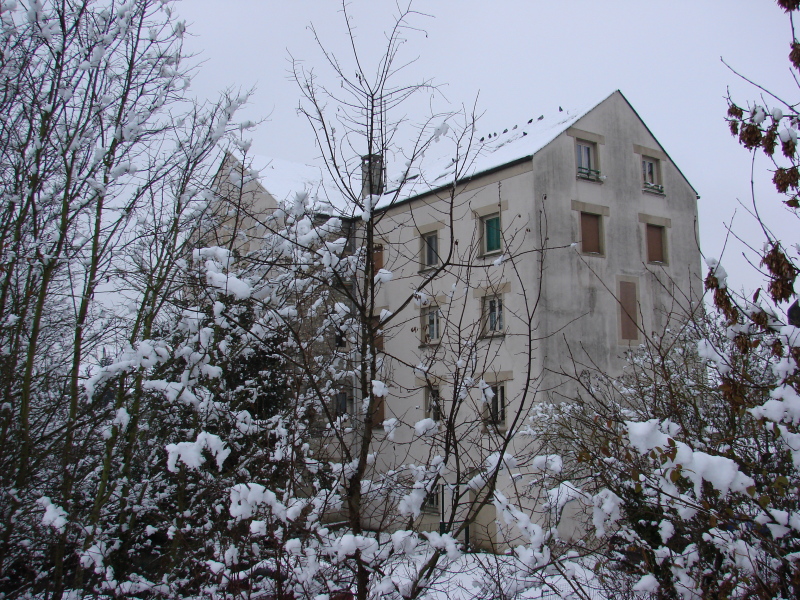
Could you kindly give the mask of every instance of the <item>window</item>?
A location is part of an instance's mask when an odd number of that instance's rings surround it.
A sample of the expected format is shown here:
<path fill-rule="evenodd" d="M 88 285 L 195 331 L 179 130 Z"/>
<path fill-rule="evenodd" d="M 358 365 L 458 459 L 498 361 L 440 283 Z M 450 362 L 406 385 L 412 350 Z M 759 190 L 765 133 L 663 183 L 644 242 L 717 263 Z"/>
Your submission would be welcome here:
<path fill-rule="evenodd" d="M 482 251 L 483 255 L 499 252 L 502 246 L 501 233 L 500 215 L 496 213 L 482 218 L 481 222 L 482 226 Z"/>
<path fill-rule="evenodd" d="M 430 418 L 436 421 L 440 421 L 442 416 L 439 387 L 435 386 L 427 386 L 425 389 L 425 414 L 426 418 Z"/>
<path fill-rule="evenodd" d="M 373 428 L 382 429 L 385 418 L 385 397 L 375 397 L 374 400 L 374 411 L 372 415 L 372 424 Z"/>
<path fill-rule="evenodd" d="M 422 337 L 422 343 L 428 343 L 438 341 L 441 335 L 440 322 L 440 312 L 439 307 L 434 306 L 423 309 L 422 314 L 422 321 L 421 325 Z"/>
<path fill-rule="evenodd" d="M 380 322 L 380 316 L 374 316 L 370 318 L 369 326 L 374 332 L 374 337 L 372 341 L 375 349 L 381 352 L 384 350 L 384 344 L 383 331 L 379 328 Z"/>
<path fill-rule="evenodd" d="M 597 158 L 597 147 L 595 143 L 580 139 L 576 141 L 576 154 L 577 176 L 580 178 L 596 181 L 600 181 L 600 175 L 599 164 Z"/>
<path fill-rule="evenodd" d="M 354 401 L 352 396 L 346 391 L 339 391 L 336 396 L 336 416 L 342 416 L 353 413 L 353 409 Z"/>
<path fill-rule="evenodd" d="M 660 163 L 658 159 L 646 156 L 642 156 L 642 172 L 643 190 L 663 194 L 663 185 L 661 184 Z"/>
<path fill-rule="evenodd" d="M 373 256 L 374 272 L 376 273 L 384 267 L 384 255 L 383 257 L 384 248 L 382 244 L 375 244 L 373 247 Z"/>
<path fill-rule="evenodd" d="M 620 281 L 618 298 L 620 307 L 620 333 L 622 341 L 637 341 L 639 333 L 636 284 L 628 281 Z"/>
<path fill-rule="evenodd" d="M 487 406 L 487 423 L 493 425 L 504 425 L 506 418 L 506 407 L 505 384 L 501 383 L 490 384 L 483 392 Z"/>
<path fill-rule="evenodd" d="M 438 232 L 432 232 L 422 236 L 422 255 L 421 266 L 424 268 L 428 268 L 437 266 L 439 262 L 438 245 Z"/>
<path fill-rule="evenodd" d="M 337 327 L 335 331 L 335 348 L 347 348 L 347 340 L 346 336 L 342 330 Z"/>
<path fill-rule="evenodd" d="M 581 212 L 580 216 L 581 238 L 581 249 L 584 254 L 602 254 L 601 231 L 601 215 L 591 213 Z"/>
<path fill-rule="evenodd" d="M 483 298 L 484 332 L 485 335 L 493 335 L 502 333 L 504 326 L 503 301 L 501 296 L 487 296 Z"/>
<path fill-rule="evenodd" d="M 422 510 L 428 512 L 433 512 L 437 513 L 440 511 L 441 503 L 441 498 L 443 491 L 443 486 L 437 484 L 431 491 L 427 493 L 422 505 Z"/>
<path fill-rule="evenodd" d="M 665 240 L 665 227 L 648 223 L 646 226 L 646 239 L 647 261 L 651 263 L 666 263 Z"/>

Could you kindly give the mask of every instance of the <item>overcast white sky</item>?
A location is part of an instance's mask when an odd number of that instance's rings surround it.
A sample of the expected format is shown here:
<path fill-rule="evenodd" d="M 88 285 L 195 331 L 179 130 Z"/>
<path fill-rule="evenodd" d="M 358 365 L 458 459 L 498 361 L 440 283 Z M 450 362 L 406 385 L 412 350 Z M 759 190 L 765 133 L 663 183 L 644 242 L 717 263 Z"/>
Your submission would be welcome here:
<path fill-rule="evenodd" d="M 409 35 L 402 57 L 417 60 L 403 75 L 409 83 L 432 77 L 454 105 L 477 103 L 484 115 L 477 129 L 489 132 L 565 106 L 576 107 L 601 99 L 617 88 L 623 92 L 701 196 L 700 213 L 701 247 L 706 256 L 719 256 L 725 240 L 725 226 L 737 212 L 732 226 L 736 233 L 760 247 L 762 236 L 737 199 L 750 206 L 750 156 L 731 136 L 724 121 L 726 88 L 741 103 L 757 98 L 757 90 L 734 75 L 720 60 L 722 56 L 730 65 L 791 102 L 797 97 L 787 58 L 791 36 L 789 20 L 773 1 L 760 0 L 499 0 L 417 0 L 413 8 L 428 15 L 411 21 L 423 31 Z M 300 93 L 289 75 L 289 53 L 309 66 L 325 70 L 308 25 L 313 23 L 327 47 L 344 56 L 348 52 L 339 0 L 183 0 L 177 10 L 189 25 L 188 50 L 198 52 L 205 62 L 191 86 L 199 98 L 213 98 L 222 88 L 257 88 L 244 117 L 269 119 L 254 133 L 254 153 L 310 163 L 318 156 L 308 124 L 296 114 Z M 390 0 L 353 0 L 349 4 L 362 54 L 381 52 L 384 31 L 392 25 L 397 6 Z M 785 242 L 797 243 L 797 221 L 780 208 L 778 195 L 771 186 L 766 160 L 756 161 L 756 192 L 763 212 Z M 731 240 L 723 258 L 735 285 L 751 287 L 760 281 L 740 257 L 743 247 Z"/>

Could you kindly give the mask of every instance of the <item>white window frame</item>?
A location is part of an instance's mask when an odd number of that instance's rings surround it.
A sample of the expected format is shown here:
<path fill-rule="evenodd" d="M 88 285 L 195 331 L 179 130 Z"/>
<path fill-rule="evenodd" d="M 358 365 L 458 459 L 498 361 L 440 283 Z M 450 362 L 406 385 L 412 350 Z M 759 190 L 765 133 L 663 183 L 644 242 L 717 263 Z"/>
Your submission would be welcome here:
<path fill-rule="evenodd" d="M 442 417 L 442 410 L 440 389 L 439 386 L 433 385 L 427 385 L 424 392 L 425 412 L 425 417 L 433 419 L 435 421 L 441 421 Z"/>
<path fill-rule="evenodd" d="M 502 294 L 491 294 L 483 297 L 482 302 L 483 332 L 485 336 L 503 335 L 505 328 L 505 309 Z"/>
<path fill-rule="evenodd" d="M 596 142 L 578 138 L 577 137 L 575 142 L 576 154 L 576 173 L 578 178 L 593 181 L 601 181 L 601 175 Z"/>
<path fill-rule="evenodd" d="M 422 512 L 440 514 L 443 490 L 443 484 L 436 484 L 434 489 L 427 493 L 422 505 Z"/>
<path fill-rule="evenodd" d="M 441 312 L 439 306 L 434 305 L 422 309 L 421 316 L 421 325 L 422 343 L 425 344 L 437 343 L 441 338 Z"/>
<path fill-rule="evenodd" d="M 439 265 L 440 260 L 439 253 L 439 245 L 438 230 L 421 235 L 421 265 L 422 269 L 434 268 Z M 432 246 L 429 241 L 434 241 Z"/>
<path fill-rule="evenodd" d="M 487 425 L 491 425 L 497 427 L 504 427 L 506 424 L 507 408 L 506 385 L 504 381 L 502 382 L 488 383 L 487 385 L 493 394 L 492 398 L 486 400 L 486 414 L 485 418 Z"/>
<path fill-rule="evenodd" d="M 643 191 L 659 194 L 663 194 L 664 192 L 661 175 L 661 163 L 660 159 L 646 155 L 641 155 L 642 173 L 642 181 Z"/>
<path fill-rule="evenodd" d="M 482 256 L 486 256 L 496 254 L 502 252 L 503 248 L 502 229 L 502 224 L 500 211 L 482 216 L 480 220 L 481 224 L 481 252 Z M 488 236 L 487 232 L 488 226 L 488 222 L 497 219 L 498 243 L 498 247 L 490 250 L 488 247 Z"/>

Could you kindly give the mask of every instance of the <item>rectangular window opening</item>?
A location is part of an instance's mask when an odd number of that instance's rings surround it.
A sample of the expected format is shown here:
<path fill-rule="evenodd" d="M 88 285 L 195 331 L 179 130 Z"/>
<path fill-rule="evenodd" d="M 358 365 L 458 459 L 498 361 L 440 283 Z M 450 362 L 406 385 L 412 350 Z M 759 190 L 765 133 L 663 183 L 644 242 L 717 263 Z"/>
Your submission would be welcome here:
<path fill-rule="evenodd" d="M 422 264 L 423 268 L 428 268 L 437 266 L 439 263 L 438 232 L 433 232 L 422 236 Z"/>
<path fill-rule="evenodd" d="M 379 328 L 380 322 L 380 316 L 374 316 L 370 318 L 369 327 L 374 333 L 372 339 L 368 340 L 375 349 L 377 351 L 382 352 L 384 349 L 384 341 L 383 330 Z"/>
<path fill-rule="evenodd" d="M 580 216 L 581 236 L 581 249 L 584 254 L 602 254 L 601 231 L 601 215 L 583 212 L 582 211 Z"/>
<path fill-rule="evenodd" d="M 384 248 L 382 244 L 375 244 L 373 247 L 373 258 L 374 272 L 376 273 L 384 267 Z"/>
<path fill-rule="evenodd" d="M 483 299 L 484 305 L 484 331 L 485 335 L 492 335 L 502 333 L 504 329 L 504 315 L 503 300 L 501 296 L 488 296 Z"/>
<path fill-rule="evenodd" d="M 439 307 L 429 307 L 423 310 L 422 315 L 421 332 L 422 330 L 422 343 L 428 343 L 437 341 L 441 338 L 440 317 L 440 312 Z"/>
<path fill-rule="evenodd" d="M 487 398 L 487 422 L 492 425 L 505 425 L 506 419 L 506 406 L 505 385 L 502 383 L 490 384 L 488 391 L 492 392 L 490 394 L 484 393 Z"/>
<path fill-rule="evenodd" d="M 336 400 L 336 416 L 342 416 L 348 413 L 348 396 L 346 391 L 341 391 L 337 393 Z"/>
<path fill-rule="evenodd" d="M 622 340 L 627 341 L 637 341 L 639 336 L 639 331 L 636 283 L 623 281 L 619 283 L 619 293 L 621 336 Z"/>
<path fill-rule="evenodd" d="M 600 175 L 599 164 L 597 158 L 597 147 L 595 143 L 584 140 L 576 140 L 576 154 L 577 176 L 580 178 L 596 181 L 600 181 Z"/>
<path fill-rule="evenodd" d="M 663 194 L 664 189 L 661 181 L 660 162 L 658 159 L 650 157 L 644 156 L 642 158 L 642 174 L 643 190 Z"/>
<path fill-rule="evenodd" d="M 666 263 L 665 240 L 665 227 L 651 224 L 646 224 L 646 231 L 647 259 L 649 263 Z"/>
<path fill-rule="evenodd" d="M 443 492 L 443 485 L 436 485 L 431 491 L 427 493 L 422 505 L 422 511 L 439 513 L 441 506 L 441 500 Z"/>
<path fill-rule="evenodd" d="M 382 429 L 385 418 L 385 397 L 378 397 L 374 399 L 374 411 L 372 415 L 372 420 L 373 428 Z"/>
<path fill-rule="evenodd" d="M 493 214 L 482 219 L 482 245 L 483 254 L 488 254 L 498 252 L 502 249 L 501 227 L 499 214 Z"/>
<path fill-rule="evenodd" d="M 438 386 L 428 386 L 425 390 L 425 414 L 427 418 L 431 418 L 435 421 L 441 421 L 442 415 L 440 400 L 440 392 Z"/>

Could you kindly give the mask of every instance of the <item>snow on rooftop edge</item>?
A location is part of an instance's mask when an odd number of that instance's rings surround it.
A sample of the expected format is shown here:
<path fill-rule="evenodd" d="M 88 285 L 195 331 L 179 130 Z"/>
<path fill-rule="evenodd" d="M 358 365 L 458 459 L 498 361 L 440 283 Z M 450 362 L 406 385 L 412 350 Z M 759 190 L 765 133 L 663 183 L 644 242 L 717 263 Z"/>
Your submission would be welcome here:
<path fill-rule="evenodd" d="M 601 99 L 578 109 L 564 109 L 560 106 L 550 111 L 500 130 L 493 130 L 477 135 L 479 148 L 477 156 L 461 179 L 472 177 L 526 157 L 531 157 L 551 142 L 563 132 L 616 92 L 616 90 Z M 378 204 L 378 208 L 385 208 L 389 205 L 415 197 L 451 183 L 454 170 L 452 160 L 440 160 L 421 166 L 428 178 L 418 178 L 406 183 L 405 189 L 398 193 L 392 191 L 392 177 L 388 185 L 388 192 Z"/>
<path fill-rule="evenodd" d="M 531 157 L 551 142 L 559 135 L 616 92 L 616 90 L 601 99 L 578 109 L 566 109 L 558 107 L 502 129 L 495 129 L 481 133 L 480 126 L 476 135 L 478 147 L 477 154 L 462 179 L 474 176 L 526 157 Z M 328 175 L 322 167 L 251 154 L 247 159 L 252 161 L 251 168 L 259 173 L 261 185 L 279 202 L 292 199 L 297 192 L 307 192 L 313 201 L 322 207 L 330 206 L 344 213 L 348 207 L 325 194 L 325 188 L 336 194 L 337 187 L 324 185 Z M 403 189 L 398 193 L 396 189 L 401 174 L 388 178 L 387 191 L 377 206 L 379 210 L 452 183 L 453 163 L 444 149 L 438 156 L 431 158 L 425 157 L 416 172 L 423 174 L 407 181 Z M 389 165 L 390 169 L 399 170 L 396 165 Z"/>

